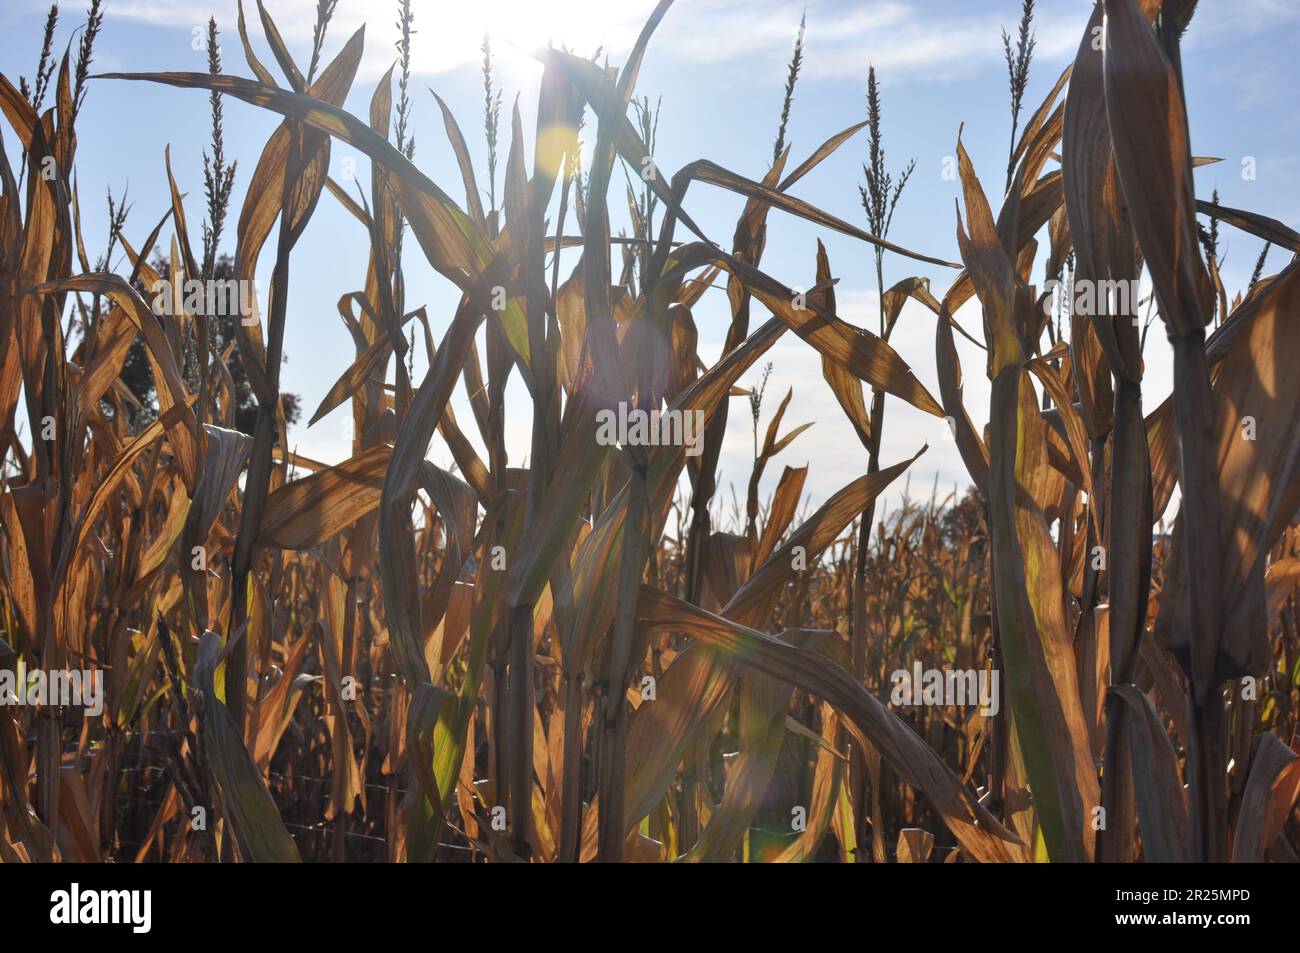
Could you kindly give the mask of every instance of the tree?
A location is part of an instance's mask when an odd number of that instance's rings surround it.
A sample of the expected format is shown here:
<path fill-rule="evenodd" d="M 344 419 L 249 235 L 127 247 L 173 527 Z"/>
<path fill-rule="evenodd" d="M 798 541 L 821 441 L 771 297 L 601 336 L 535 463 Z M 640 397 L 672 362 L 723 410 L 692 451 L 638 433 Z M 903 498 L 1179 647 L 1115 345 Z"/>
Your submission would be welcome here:
<path fill-rule="evenodd" d="M 122 380 L 144 409 L 133 423 L 142 424 L 156 417 L 156 393 L 149 361 L 142 338 L 138 336 L 129 351 L 121 373 Z M 226 364 L 234 385 L 234 421 L 237 429 L 251 435 L 256 425 L 257 402 L 243 364 L 243 356 L 237 342 Z M 224 354 L 231 342 L 237 340 L 237 331 L 234 323 L 240 316 L 231 314 L 219 314 L 208 317 L 210 340 L 217 354 Z M 191 391 L 197 389 L 199 366 L 193 337 L 188 335 L 184 343 L 183 372 Z M 281 401 L 286 425 L 297 424 L 301 415 L 301 402 L 298 394 L 281 393 Z M 213 281 L 236 280 L 233 259 L 226 254 L 216 259 L 213 270 Z M 158 255 L 151 264 L 162 280 L 168 280 L 171 264 Z M 151 297 L 137 279 L 136 288 L 148 301 Z"/>

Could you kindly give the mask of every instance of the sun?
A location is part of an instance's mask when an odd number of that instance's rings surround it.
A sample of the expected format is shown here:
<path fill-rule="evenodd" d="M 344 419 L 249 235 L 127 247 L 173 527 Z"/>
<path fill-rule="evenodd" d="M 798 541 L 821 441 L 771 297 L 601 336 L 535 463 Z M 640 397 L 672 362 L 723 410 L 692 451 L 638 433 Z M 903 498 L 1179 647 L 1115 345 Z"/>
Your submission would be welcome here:
<path fill-rule="evenodd" d="M 541 3 L 536 0 L 464 0 L 451 4 L 426 0 L 415 4 L 416 21 L 426 52 L 447 65 L 448 60 L 466 61 L 474 59 L 485 35 L 491 38 L 494 54 L 506 61 L 513 58 L 530 58 L 534 51 L 552 45 L 566 48 L 579 55 L 591 55 L 599 49 L 616 54 L 630 47 L 653 4 L 652 0 L 561 0 L 555 3 Z"/>

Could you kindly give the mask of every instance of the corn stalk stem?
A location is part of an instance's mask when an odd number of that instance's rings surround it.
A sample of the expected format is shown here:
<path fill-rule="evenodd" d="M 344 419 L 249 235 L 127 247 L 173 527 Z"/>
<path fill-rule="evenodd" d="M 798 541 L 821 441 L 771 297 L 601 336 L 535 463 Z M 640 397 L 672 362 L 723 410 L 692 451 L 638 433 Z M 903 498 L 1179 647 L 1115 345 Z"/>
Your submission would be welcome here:
<path fill-rule="evenodd" d="M 272 454 L 278 428 L 279 383 L 287 308 L 290 253 L 295 242 L 290 225 L 285 220 L 286 211 L 282 211 L 279 225 L 276 262 L 273 272 L 269 319 L 269 336 L 266 353 L 266 378 L 273 400 L 260 400 L 232 563 L 232 617 L 229 634 L 239 632 L 248 619 L 248 579 L 256 554 L 256 543 L 265 510 L 273 461 Z M 245 721 L 247 646 L 242 644 L 229 654 L 227 661 L 226 688 L 226 703 L 238 731 L 242 734 Z M 284 210 L 288 208 L 289 189 L 286 184 Z M 291 150 L 296 164 L 298 148 Z"/>
<path fill-rule="evenodd" d="M 563 725 L 563 756 L 560 828 L 561 835 L 557 861 L 563 863 L 577 863 L 580 856 L 583 799 L 583 740 L 582 725 L 583 683 L 581 673 L 576 675 L 566 672 L 563 679 L 564 720 Z"/>
<path fill-rule="evenodd" d="M 627 724 L 626 683 L 635 633 L 637 605 L 645 563 L 649 550 L 648 502 L 646 482 L 648 463 L 640 448 L 629 447 L 632 458 L 632 476 L 629 488 L 628 508 L 622 541 L 617 607 L 611 638 L 611 646 L 602 716 L 604 740 L 601 760 L 598 856 L 602 862 L 622 862 L 627 831 L 625 827 L 625 751 Z"/>
<path fill-rule="evenodd" d="M 1222 575 L 1220 507 L 1214 427 L 1215 415 L 1202 329 L 1174 338 L 1174 417 L 1179 446 L 1180 482 L 1183 511 L 1192 515 L 1183 521 L 1186 615 L 1190 631 L 1190 658 L 1187 664 L 1191 693 L 1190 780 L 1194 837 L 1194 859 L 1205 861 L 1225 860 L 1226 844 L 1226 715 L 1214 678 L 1223 626 L 1221 599 Z"/>
<path fill-rule="evenodd" d="M 509 755 L 507 760 L 511 841 L 515 853 L 526 860 L 531 853 L 530 839 L 531 823 L 534 694 L 533 675 L 533 603 L 526 603 L 512 608 L 510 620 L 510 672 L 507 703 Z"/>

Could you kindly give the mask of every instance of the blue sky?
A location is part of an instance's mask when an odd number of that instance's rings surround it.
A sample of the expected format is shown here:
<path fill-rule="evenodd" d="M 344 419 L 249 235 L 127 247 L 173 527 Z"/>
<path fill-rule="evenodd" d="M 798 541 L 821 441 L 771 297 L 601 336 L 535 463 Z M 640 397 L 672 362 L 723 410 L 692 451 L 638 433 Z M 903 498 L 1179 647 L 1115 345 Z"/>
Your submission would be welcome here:
<path fill-rule="evenodd" d="M 954 200 L 959 186 L 940 174 L 964 122 L 963 140 L 996 207 L 1003 180 L 1010 129 L 1000 27 L 1015 30 L 1019 0 L 839 2 L 835 0 L 679 0 L 654 35 L 637 92 L 662 101 L 656 164 L 667 173 L 701 156 L 756 179 L 769 167 L 789 49 L 802 10 L 807 10 L 806 58 L 789 129 L 795 163 L 835 132 L 864 118 L 867 64 L 875 64 L 882 86 L 886 159 L 893 170 L 915 157 L 917 167 L 895 217 L 890 239 L 926 253 L 956 261 Z M 1184 66 L 1194 153 L 1225 160 L 1197 171 L 1197 195 L 1268 214 L 1300 228 L 1300 112 L 1296 108 L 1300 3 L 1294 0 L 1203 0 L 1185 42 Z M 527 51 L 551 40 L 584 54 L 602 46 L 613 64 L 621 64 L 654 0 L 483 0 L 455 3 L 415 0 L 414 161 L 454 197 L 464 194 L 430 88 L 447 100 L 465 130 L 483 184 L 486 173 L 478 44 L 484 30 L 492 32 L 506 92 L 501 153 L 507 150 L 510 105 L 518 95 L 529 152 L 540 67 Z M 102 250 L 106 227 L 102 195 L 130 190 L 129 236 L 138 243 L 167 209 L 162 153 L 167 145 L 192 223 L 203 218 L 201 154 L 209 139 L 206 95 L 147 83 L 93 82 L 79 125 L 78 174 L 88 255 Z M 307 417 L 353 357 L 352 344 L 335 310 L 338 297 L 363 286 L 367 243 L 360 226 L 327 194 L 294 254 L 283 388 L 301 394 Z M 234 0 L 120 0 L 108 3 L 94 70 L 204 70 L 205 57 L 191 42 L 210 14 L 218 17 L 226 72 L 250 76 L 237 36 Z M 795 390 L 785 425 L 817 421 L 768 468 L 767 489 L 786 465 L 811 464 L 808 489 L 815 504 L 865 470 L 865 456 L 821 376 L 819 359 L 808 346 L 789 334 L 773 349 L 768 411 L 791 385 Z M 877 289 L 869 246 L 773 212 L 763 267 L 791 287 L 811 285 L 817 237 L 827 244 L 842 317 L 874 327 Z M 889 401 L 881 463 L 892 463 L 929 442 L 931 449 L 912 469 L 913 496 L 969 482 L 942 422 Z M 341 0 L 325 47 L 327 60 L 364 20 L 367 56 L 346 108 L 363 116 L 377 80 L 392 62 L 396 5 Z M 1036 19 L 1037 47 L 1024 112 L 1032 112 L 1072 57 L 1091 9 L 1088 0 L 1040 0 Z M 856 224 L 865 224 L 857 195 L 867 141 L 862 133 L 793 189 L 798 196 Z M 33 72 L 47 3 L 7 0 L 0 14 L 0 69 L 12 80 Z M 277 118 L 230 100 L 225 105 L 227 153 L 239 163 L 234 195 L 240 203 L 259 153 Z M 934 320 L 928 311 L 906 308 L 893 343 L 934 393 Z M 408 307 L 427 302 L 440 332 L 454 307 L 454 292 L 407 242 Z M 686 207 L 712 239 L 727 246 L 742 199 L 698 184 L 689 193 Z M 293 427 L 290 441 L 307 456 L 336 461 L 350 447 L 350 416 L 341 408 L 311 428 Z M 748 405 L 733 403 L 721 485 L 743 495 L 751 454 Z M 315 0 L 269 0 L 268 8 L 301 65 L 308 60 Z M 1230 295 L 1246 283 L 1262 243 L 1226 226 L 1222 230 L 1223 271 Z M 1148 411 L 1169 392 L 1170 355 L 1157 326 L 1148 338 L 1145 392 Z M 696 310 L 703 357 L 715 360 L 727 326 L 725 297 L 711 292 Z M 968 409 L 978 426 L 986 419 L 988 394 L 979 351 L 959 339 Z M 940 296 L 956 273 L 889 255 L 885 283 L 922 274 Z M 530 422 L 520 392 L 506 426 L 513 464 L 526 455 Z M 342 180 L 350 157 L 364 182 L 368 163 L 348 147 L 335 145 L 332 173 Z M 81 5 L 64 4 L 61 11 L 60 46 L 85 17 Z M 254 46 L 269 65 L 253 5 L 247 9 Z M 451 455 L 437 442 L 429 456 L 446 466 Z M 1243 180 L 1242 159 L 1253 156 L 1257 176 Z M 1274 250 L 1268 273 L 1282 267 L 1287 255 Z M 978 313 L 958 315 L 967 327 L 979 328 Z"/>

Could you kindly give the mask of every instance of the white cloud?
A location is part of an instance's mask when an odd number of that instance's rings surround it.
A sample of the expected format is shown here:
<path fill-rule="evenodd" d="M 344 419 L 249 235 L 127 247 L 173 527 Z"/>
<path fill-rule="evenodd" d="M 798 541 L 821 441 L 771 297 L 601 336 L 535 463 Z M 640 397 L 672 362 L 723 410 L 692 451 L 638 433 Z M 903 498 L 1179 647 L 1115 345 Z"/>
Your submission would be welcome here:
<path fill-rule="evenodd" d="M 1014 30 L 1018 4 L 1004 4 L 996 11 L 975 4 L 953 10 L 892 0 L 847 4 L 829 0 L 808 1 L 806 77 L 809 81 L 861 78 L 869 61 L 894 81 L 909 79 L 951 80 L 987 69 L 1003 68 L 1002 29 Z M 441 74 L 479 61 L 481 36 L 490 32 L 505 69 L 536 71 L 530 52 L 552 41 L 585 55 L 600 48 L 616 62 L 630 50 L 655 4 L 654 0 L 570 0 L 555 4 L 531 0 L 490 0 L 453 4 L 415 0 L 414 69 L 424 75 Z M 787 0 L 691 0 L 671 7 L 652 42 L 654 54 L 696 64 L 734 63 L 749 72 L 778 68 L 787 60 L 804 3 Z M 1236 0 L 1226 7 L 1209 5 L 1195 17 L 1188 44 L 1214 45 L 1226 35 L 1254 34 L 1300 18 L 1300 7 L 1291 0 Z M 201 26 L 211 10 L 238 57 L 235 2 L 216 0 L 212 7 L 197 8 L 187 0 L 112 0 L 109 15 L 175 26 Z M 330 50 L 365 22 L 367 46 L 361 79 L 374 79 L 393 62 L 397 30 L 390 15 L 376 16 L 374 7 L 345 3 L 338 6 L 330 31 Z M 1062 62 L 1073 56 L 1087 18 L 1086 5 L 1058 0 L 1040 5 L 1034 26 L 1038 62 Z M 310 44 L 316 0 L 274 0 L 267 7 L 295 53 Z M 255 0 L 244 5 L 256 48 L 263 50 Z"/>
<path fill-rule="evenodd" d="M 473 3 L 445 4 L 414 0 L 413 68 L 420 74 L 441 74 L 479 61 L 481 36 L 489 32 L 505 67 L 529 69 L 530 51 L 551 42 L 587 55 L 599 48 L 615 59 L 629 52 L 654 6 L 654 0 L 567 0 L 561 5 L 528 0 L 479 0 Z M 812 80 L 861 77 L 868 59 L 892 77 L 952 78 L 1001 61 L 1000 30 L 1006 21 L 994 13 L 937 17 L 922 9 L 893 0 L 879 0 L 842 9 L 840 4 L 814 0 L 808 7 L 806 76 Z M 653 39 L 654 52 L 696 64 L 743 63 L 748 70 L 758 64 L 777 66 L 787 60 L 803 5 L 783 0 L 701 0 L 672 7 Z M 108 4 L 108 16 L 176 27 L 201 27 L 212 14 L 223 31 L 228 57 L 243 59 L 236 30 L 237 4 L 221 0 L 199 9 L 187 0 L 114 0 Z M 331 23 L 328 51 L 365 23 L 366 51 L 361 78 L 374 79 L 393 62 L 397 30 L 390 16 L 374 16 L 374 9 L 360 4 L 340 4 Z M 293 52 L 305 60 L 315 20 L 316 0 L 273 0 L 266 7 Z M 1054 55 L 1077 44 L 1076 25 L 1053 24 L 1039 28 L 1039 55 Z M 255 0 L 245 4 L 245 14 L 256 51 L 265 54 Z"/>
<path fill-rule="evenodd" d="M 1227 4 L 1199 4 L 1187 36 L 1188 46 L 1213 46 L 1226 38 L 1234 38 L 1274 30 L 1300 19 L 1300 6 L 1292 0 L 1235 0 Z"/>
<path fill-rule="evenodd" d="M 613 56 L 630 50 L 655 3 L 651 0 L 568 0 L 559 6 L 534 0 L 485 0 L 448 4 L 431 0 L 413 0 L 412 71 L 424 75 L 440 74 L 481 61 L 480 44 L 485 33 L 491 34 L 495 53 L 507 70 L 531 59 L 531 51 L 553 42 L 587 55 L 602 47 Z M 326 48 L 327 59 L 357 29 L 365 25 L 365 55 L 360 72 L 361 80 L 373 80 L 391 65 L 396 56 L 394 45 L 399 38 L 393 3 L 381 8 L 359 3 L 340 3 L 330 24 Z M 109 16 L 146 21 L 152 24 L 192 28 L 206 24 L 209 14 L 217 17 L 228 61 L 243 60 L 237 29 L 237 5 L 231 0 L 214 0 L 212 6 L 197 8 L 187 0 L 113 0 L 108 6 Z M 302 69 L 306 67 L 316 15 L 316 0 L 270 0 L 265 6 Z M 244 13 L 255 51 L 274 70 L 262 38 L 256 0 L 246 0 Z"/>

